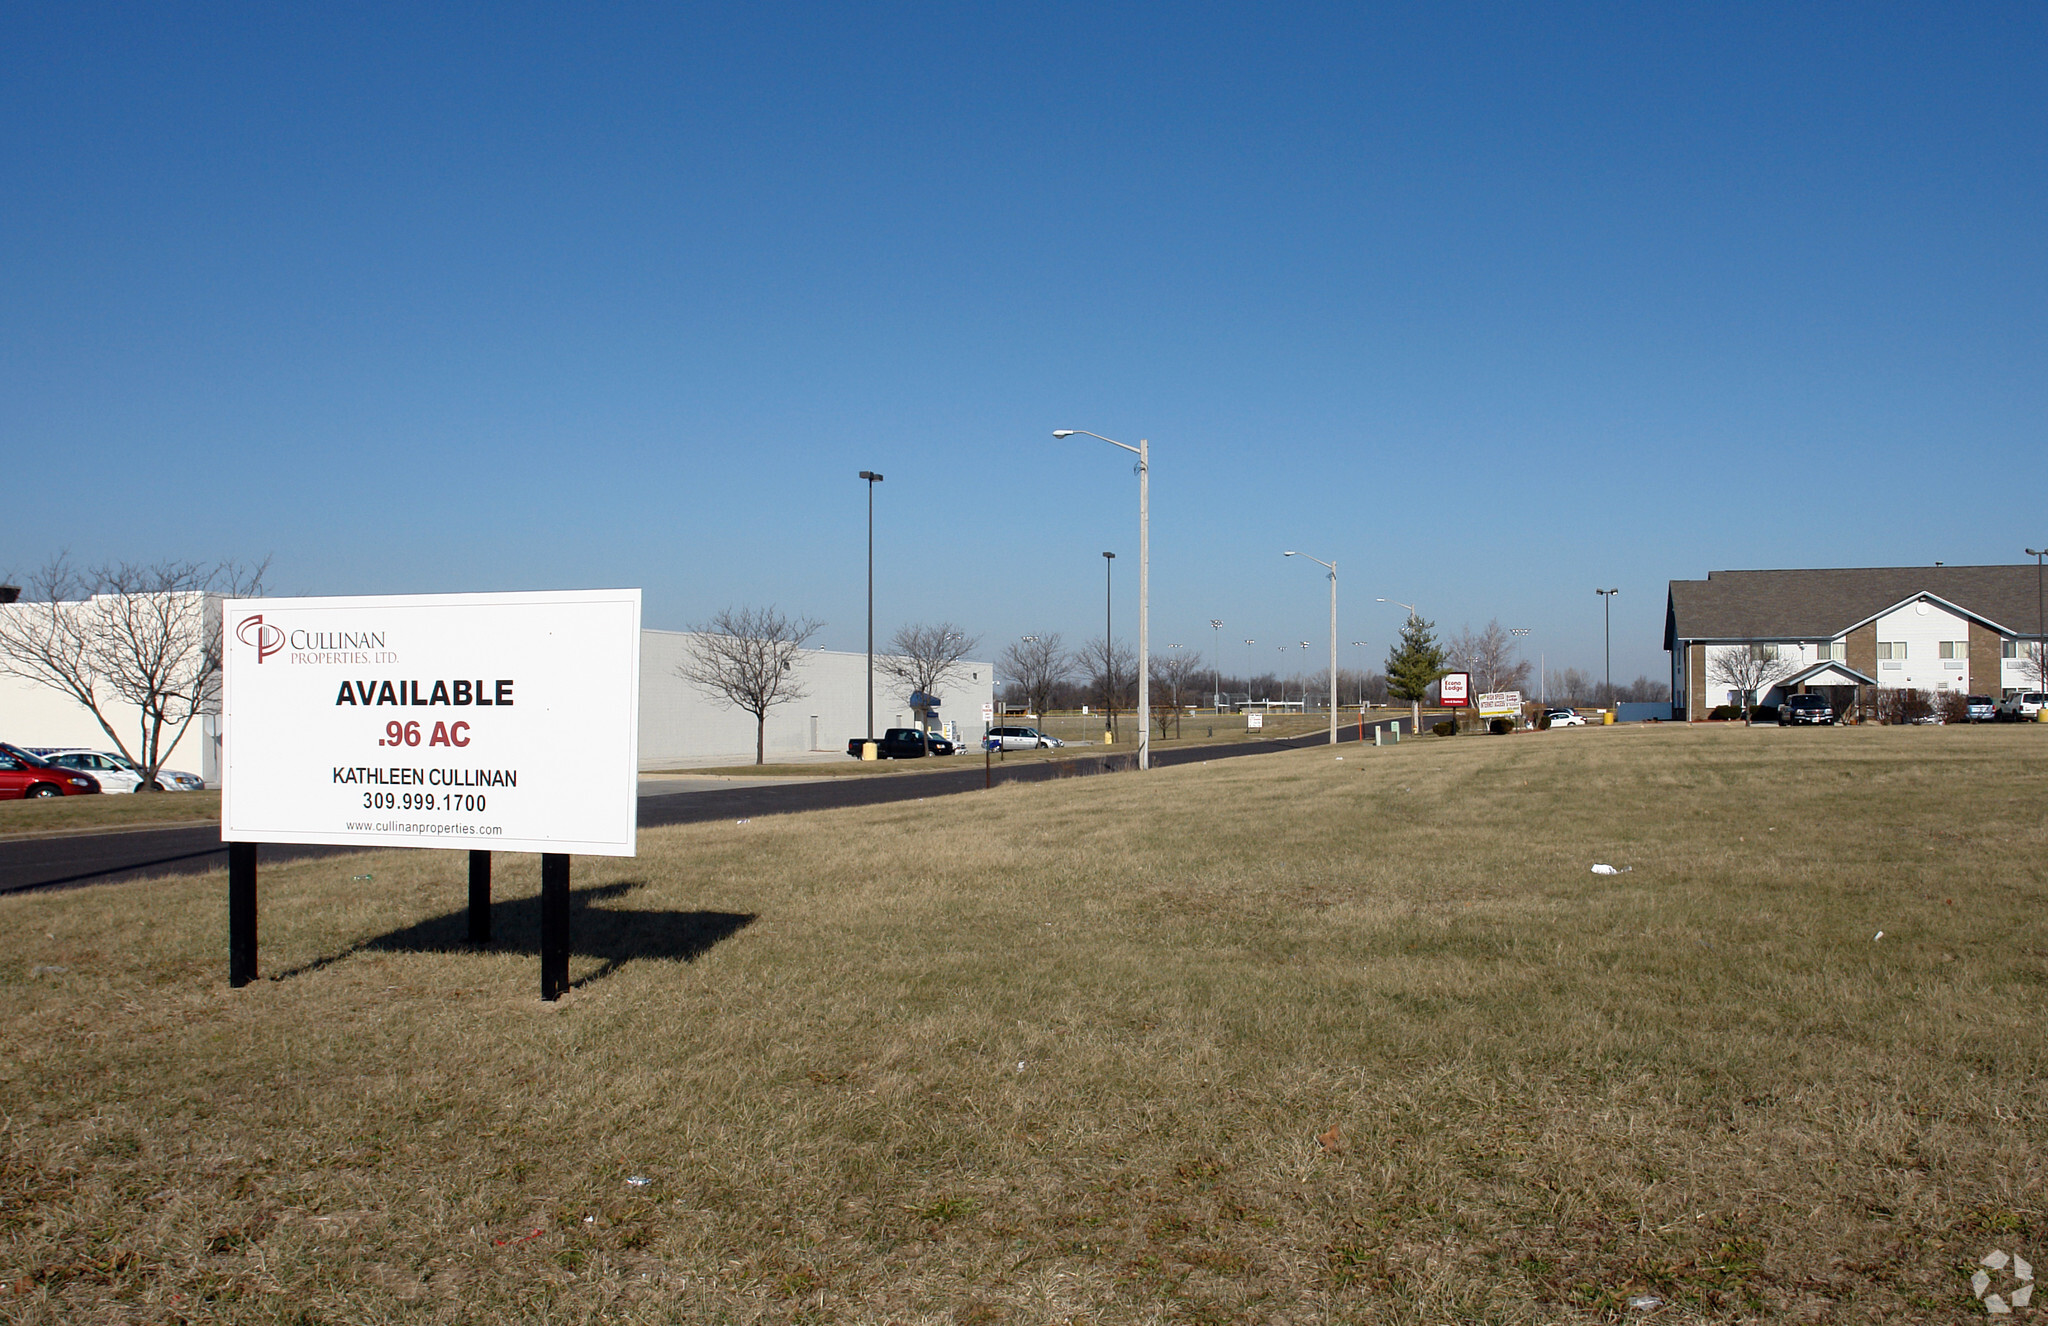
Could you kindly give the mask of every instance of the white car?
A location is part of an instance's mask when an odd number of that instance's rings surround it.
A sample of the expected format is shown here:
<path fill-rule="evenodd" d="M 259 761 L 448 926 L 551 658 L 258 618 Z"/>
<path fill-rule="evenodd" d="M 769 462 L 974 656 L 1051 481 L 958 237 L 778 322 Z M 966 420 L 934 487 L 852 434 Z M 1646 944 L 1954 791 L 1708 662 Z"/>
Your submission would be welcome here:
<path fill-rule="evenodd" d="M 2036 721 L 2043 705 L 2048 703 L 2048 694 L 2041 691 L 2027 691 L 2017 693 L 1999 702 L 1994 712 L 1999 721 Z"/>
<path fill-rule="evenodd" d="M 1004 726 L 991 728 L 988 734 L 989 748 L 1006 750 L 1017 749 L 1057 748 L 1065 745 L 1061 740 L 1041 733 L 1036 729 L 1028 727 Z"/>
<path fill-rule="evenodd" d="M 142 783 L 142 770 L 126 757 L 116 753 L 92 751 L 82 748 L 37 748 L 34 753 L 55 765 L 90 773 L 107 793 L 134 793 Z M 204 781 L 194 774 L 160 768 L 154 784 L 161 792 L 203 790 Z"/>
<path fill-rule="evenodd" d="M 1551 728 L 1575 726 L 1587 726 L 1587 721 L 1570 709 L 1551 709 L 1545 712 Z"/>

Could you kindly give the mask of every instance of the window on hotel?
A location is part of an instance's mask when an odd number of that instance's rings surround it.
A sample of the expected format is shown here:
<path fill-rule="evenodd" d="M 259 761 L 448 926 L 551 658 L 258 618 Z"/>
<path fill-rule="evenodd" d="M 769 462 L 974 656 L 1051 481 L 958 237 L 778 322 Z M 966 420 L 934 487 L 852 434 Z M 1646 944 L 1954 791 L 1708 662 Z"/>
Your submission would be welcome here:
<path fill-rule="evenodd" d="M 1880 661 L 1901 661 L 1907 658 L 1907 643 L 1903 641 L 1880 641 L 1877 645 L 1877 656 Z"/>
<path fill-rule="evenodd" d="M 1941 641 L 1938 645 L 1938 657 L 1944 660 L 1965 660 L 1968 656 L 1968 648 L 1967 641 Z"/>
<path fill-rule="evenodd" d="M 2001 658 L 2009 660 L 2020 658 L 2019 641 L 2015 639 L 2002 639 L 2001 644 Z"/>
<path fill-rule="evenodd" d="M 1836 640 L 1831 642 L 1821 642 L 1816 649 L 1816 656 L 1821 661 L 1846 662 L 1846 640 Z"/>

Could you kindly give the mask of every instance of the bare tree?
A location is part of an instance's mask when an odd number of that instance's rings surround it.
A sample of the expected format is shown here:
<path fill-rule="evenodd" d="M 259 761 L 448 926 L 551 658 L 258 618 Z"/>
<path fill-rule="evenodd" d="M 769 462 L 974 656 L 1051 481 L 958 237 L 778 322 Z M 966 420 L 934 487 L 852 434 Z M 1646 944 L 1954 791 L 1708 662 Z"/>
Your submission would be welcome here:
<path fill-rule="evenodd" d="M 929 734 L 931 713 L 936 709 L 942 685 L 957 675 L 965 655 L 979 643 L 979 637 L 971 636 L 949 620 L 933 624 L 913 624 L 899 628 L 889 642 L 890 655 L 876 660 L 882 671 L 902 684 L 922 730 Z M 920 703 L 918 696 L 930 697 Z"/>
<path fill-rule="evenodd" d="M 714 700 L 753 715 L 757 724 L 757 765 L 765 763 L 765 720 L 772 708 L 807 695 L 799 671 L 800 649 L 823 623 L 806 618 L 786 618 L 773 605 L 763 608 L 726 608 L 702 625 L 693 626 L 685 650 L 685 661 L 676 667 L 674 674 Z"/>
<path fill-rule="evenodd" d="M 1793 661 L 1782 656 L 1774 644 L 1751 644 L 1721 650 L 1710 657 L 1707 673 L 1707 682 L 1736 688 L 1741 700 L 1745 721 L 1749 720 L 1757 695 L 1796 670 Z"/>
<path fill-rule="evenodd" d="M 1022 689 L 1026 704 L 1042 723 L 1053 702 L 1054 694 L 1072 675 L 1075 665 L 1074 657 L 1064 646 L 1061 635 L 1055 632 L 1025 637 L 1005 648 L 1000 658 L 1002 672 Z"/>
<path fill-rule="evenodd" d="M 1129 688 L 1135 685 L 1136 673 L 1135 654 L 1129 645 L 1103 637 L 1096 637 L 1080 653 L 1081 665 L 1092 670 L 1089 686 L 1099 698 L 1109 730 L 1115 732 L 1117 710 Z"/>
<path fill-rule="evenodd" d="M 1203 658 L 1197 650 L 1171 649 L 1162 654 L 1156 654 L 1151 658 L 1150 679 L 1167 703 L 1154 702 L 1155 719 L 1159 724 L 1161 737 L 1165 737 L 1167 720 L 1178 716 L 1181 711 L 1183 692 L 1191 689 L 1204 675 Z"/>
<path fill-rule="evenodd" d="M 1468 628 L 1446 643 L 1445 654 L 1466 666 L 1472 674 L 1475 694 L 1528 689 L 1531 667 L 1527 660 L 1521 658 L 1513 637 L 1495 618 L 1477 635 Z"/>
<path fill-rule="evenodd" d="M 61 553 L 35 574 L 20 600 L 0 610 L 0 671 L 62 691 L 90 711 L 110 740 L 143 772 L 137 791 L 157 791 L 156 774 L 195 718 L 217 706 L 222 653 L 220 598 L 259 594 L 269 560 L 253 565 L 167 561 L 147 565 L 113 564 L 78 572 Z M 113 705 L 132 704 L 140 716 L 133 746 L 115 729 Z"/>

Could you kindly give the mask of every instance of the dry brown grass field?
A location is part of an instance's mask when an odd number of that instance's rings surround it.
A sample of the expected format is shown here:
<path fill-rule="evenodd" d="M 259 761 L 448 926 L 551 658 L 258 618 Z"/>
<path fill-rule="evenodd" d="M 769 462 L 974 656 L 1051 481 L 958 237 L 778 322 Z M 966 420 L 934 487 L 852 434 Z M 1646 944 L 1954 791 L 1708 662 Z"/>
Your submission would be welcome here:
<path fill-rule="evenodd" d="M 1720 726 L 1580 730 L 1299 753 L 1007 788 L 906 805 L 646 831 L 638 859 L 577 861 L 575 990 L 556 1006 L 537 1000 L 535 858 L 501 858 L 497 949 L 462 952 L 461 853 L 374 853 L 265 869 L 263 981 L 227 989 L 222 875 L 8 898 L 0 1104 L 0 1314 L 15 1322 L 821 1322 L 880 1323 L 1981 1321 L 1968 1275 L 1993 1247 L 2048 1265 L 2044 1166 L 2048 858 L 2042 728 L 1778 730 Z"/>
<path fill-rule="evenodd" d="M 111 794 L 0 802 L 0 838 L 85 830 L 206 821 L 218 823 L 220 816 L 220 794 L 217 790 L 173 793 Z"/>

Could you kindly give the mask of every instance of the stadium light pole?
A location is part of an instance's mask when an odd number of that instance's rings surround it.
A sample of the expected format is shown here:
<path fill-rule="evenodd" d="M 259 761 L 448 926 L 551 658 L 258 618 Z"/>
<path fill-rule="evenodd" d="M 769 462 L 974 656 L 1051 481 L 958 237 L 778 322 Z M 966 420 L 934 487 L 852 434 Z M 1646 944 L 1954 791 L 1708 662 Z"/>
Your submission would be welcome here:
<path fill-rule="evenodd" d="M 1060 440 L 1078 433 L 1092 437 L 1138 455 L 1140 560 L 1139 573 L 1138 674 L 1138 706 L 1141 718 L 1136 768 L 1142 771 L 1149 768 L 1149 648 L 1148 631 L 1149 599 L 1149 442 L 1143 438 L 1135 448 L 1088 430 L 1063 429 L 1054 431 L 1054 437 Z"/>
<path fill-rule="evenodd" d="M 1338 585 L 1337 568 L 1334 561 L 1326 562 L 1306 554 L 1299 554 L 1292 549 L 1283 553 L 1284 557 L 1305 556 L 1309 560 L 1325 567 L 1329 571 L 1330 593 L 1330 715 L 1329 742 L 1334 746 L 1338 742 L 1336 711 L 1337 707 L 1338 638 L 1337 627 L 1337 595 Z"/>
<path fill-rule="evenodd" d="M 874 623 L 874 485 L 884 480 L 883 474 L 863 469 L 857 477 L 867 482 L 868 498 L 868 592 L 867 615 L 867 713 L 866 741 L 874 741 L 874 692 L 873 687 Z"/>
<path fill-rule="evenodd" d="M 1210 619 L 1209 623 L 1212 627 L 1213 668 L 1215 679 L 1215 688 L 1212 700 L 1219 715 L 1221 711 L 1220 692 L 1220 628 L 1223 623 L 1220 619 Z"/>
<path fill-rule="evenodd" d="M 1611 670 L 1611 598 L 1619 592 L 1618 587 L 1606 589 L 1596 588 L 1595 592 L 1603 597 L 1603 628 L 1605 655 L 1606 685 L 1606 704 L 1611 709 L 1615 703 Z"/>
<path fill-rule="evenodd" d="M 1116 553 L 1105 550 L 1102 554 L 1105 560 L 1105 697 L 1106 719 L 1113 718 L 1115 694 L 1114 687 L 1114 668 L 1111 602 L 1111 569 Z"/>

